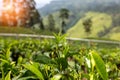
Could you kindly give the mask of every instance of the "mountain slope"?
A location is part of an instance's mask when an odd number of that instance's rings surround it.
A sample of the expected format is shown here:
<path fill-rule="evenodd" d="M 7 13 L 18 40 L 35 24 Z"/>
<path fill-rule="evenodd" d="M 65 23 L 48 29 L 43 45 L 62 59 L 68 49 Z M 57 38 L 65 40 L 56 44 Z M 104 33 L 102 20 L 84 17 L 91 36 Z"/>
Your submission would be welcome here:
<path fill-rule="evenodd" d="M 84 12 L 85 11 L 92 10 L 103 11 L 104 9 L 108 9 L 108 11 L 111 10 L 109 7 L 116 5 L 116 6 L 120 4 L 120 0 L 54 0 L 50 2 L 50 3 L 43 7 L 38 10 L 40 11 L 42 15 L 49 15 L 47 14 L 55 12 L 62 8 L 66 8 L 75 13 L 80 12 Z"/>
<path fill-rule="evenodd" d="M 92 32 L 89 36 L 90 37 L 100 37 L 104 38 L 115 39 L 119 40 L 119 34 L 120 34 L 118 30 L 120 30 L 120 8 L 120 0 L 54 0 L 49 4 L 40 9 L 39 10 L 42 16 L 46 18 L 49 14 L 53 14 L 56 20 L 55 20 L 57 25 L 59 26 L 60 24 L 59 18 L 56 15 L 60 14 L 57 12 L 62 8 L 66 8 L 70 10 L 70 13 L 73 15 L 70 15 L 70 19 L 68 23 L 68 25 L 66 29 L 69 36 L 76 37 L 87 37 L 82 24 L 82 20 L 83 20 L 88 17 L 93 16 L 92 19 L 93 23 Z"/>
<path fill-rule="evenodd" d="M 57 12 L 62 8 L 66 8 L 70 10 L 70 12 L 74 15 L 70 15 L 75 17 L 69 22 L 69 25 L 67 29 L 70 27 L 71 27 L 76 23 L 77 23 L 78 20 L 84 16 L 84 14 L 90 11 L 99 12 L 105 13 L 109 14 L 114 17 L 114 15 L 116 15 L 120 13 L 120 7 L 119 3 L 120 5 L 120 0 L 54 0 L 50 2 L 50 3 L 43 7 L 39 9 L 39 13 L 40 12 L 42 16 L 46 16 L 50 14 L 56 13 Z"/>
<path fill-rule="evenodd" d="M 86 13 L 85 17 L 84 17 L 77 22 L 76 25 L 71 28 L 67 31 L 68 36 L 72 37 L 85 38 L 90 37 L 94 37 L 99 38 L 99 35 L 101 31 L 101 35 L 105 30 L 107 31 L 107 29 L 109 29 L 112 23 L 112 20 L 110 15 L 104 13 L 94 12 L 89 12 L 87 13 Z M 105 35 L 100 38 L 104 38 L 118 40 L 120 39 L 120 27 L 118 26 L 119 27 L 114 27 L 109 30 L 111 31 L 106 32 L 107 33 Z M 84 26 L 82 24 L 83 20 L 87 18 L 92 18 L 92 22 L 93 22 L 91 31 L 91 35 L 90 33 L 88 37 L 86 33 L 85 34 Z"/>

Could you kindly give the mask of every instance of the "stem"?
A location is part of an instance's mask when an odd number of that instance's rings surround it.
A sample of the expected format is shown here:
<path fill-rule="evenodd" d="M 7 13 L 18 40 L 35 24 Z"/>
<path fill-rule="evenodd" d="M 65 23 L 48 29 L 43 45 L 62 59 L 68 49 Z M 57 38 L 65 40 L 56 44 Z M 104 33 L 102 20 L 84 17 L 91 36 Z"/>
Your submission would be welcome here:
<path fill-rule="evenodd" d="M 1 70 L 2 70 L 2 80 L 4 80 L 4 71 L 1 65 Z M 2 65 L 2 64 L 1 64 Z"/>

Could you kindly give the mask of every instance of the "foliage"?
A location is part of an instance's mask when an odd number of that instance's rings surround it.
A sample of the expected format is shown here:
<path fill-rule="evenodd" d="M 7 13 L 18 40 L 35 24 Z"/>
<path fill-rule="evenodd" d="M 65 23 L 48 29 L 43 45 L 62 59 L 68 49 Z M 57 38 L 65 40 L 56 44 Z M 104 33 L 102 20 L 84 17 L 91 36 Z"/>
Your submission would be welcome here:
<path fill-rule="evenodd" d="M 92 21 L 90 18 L 83 21 L 84 28 L 86 33 L 89 34 L 91 33 Z"/>
<path fill-rule="evenodd" d="M 55 22 L 54 18 L 52 14 L 49 14 L 48 19 L 48 24 L 50 31 L 55 31 Z"/>
<path fill-rule="evenodd" d="M 60 19 L 61 17 L 61 23 L 62 31 L 60 31 L 64 34 L 65 33 L 66 21 L 65 20 L 69 18 L 69 10 L 65 8 L 61 8 L 63 9 L 60 9 L 59 16 Z"/>
<path fill-rule="evenodd" d="M 120 50 L 119 48 L 116 49 L 114 48 L 110 50 L 108 49 L 91 47 L 91 48 L 80 47 L 76 47 L 71 44 L 71 46 L 68 42 L 65 37 L 67 35 L 63 35 L 59 34 L 58 35 L 54 34 L 55 38 L 56 39 L 51 40 L 50 38 L 50 40 L 28 39 L 18 39 L 16 40 L 11 38 L 7 39 L 0 39 L 0 79 L 4 80 L 39 80 L 37 79 L 44 80 L 81 80 L 85 79 L 92 80 L 105 80 L 112 79 L 119 80 L 120 72 L 120 68 L 119 63 L 120 65 L 120 60 L 119 56 Z"/>
<path fill-rule="evenodd" d="M 21 1 L 13 0 L 2 0 L 3 5 L 2 6 L 3 11 L 2 9 L 1 13 L 2 17 L 1 15 L 0 18 L 1 18 L 0 25 L 5 26 L 20 26 L 31 27 L 35 24 L 38 23 L 42 24 L 40 26 L 41 29 L 44 29 L 44 26 L 43 28 L 41 17 L 38 11 L 35 6 L 36 4 L 34 0 L 25 0 Z M 7 17 L 6 15 L 7 13 Z M 20 6 L 22 7 L 19 7 Z"/>
<path fill-rule="evenodd" d="M 10 73 L 12 72 L 9 71 L 5 78 L 5 80 L 10 80 L 11 78 L 10 77 Z"/>
<path fill-rule="evenodd" d="M 32 64 L 24 64 L 23 66 L 29 70 L 36 75 L 39 79 L 44 80 L 44 79 L 41 72 L 38 70 L 34 63 Z"/>

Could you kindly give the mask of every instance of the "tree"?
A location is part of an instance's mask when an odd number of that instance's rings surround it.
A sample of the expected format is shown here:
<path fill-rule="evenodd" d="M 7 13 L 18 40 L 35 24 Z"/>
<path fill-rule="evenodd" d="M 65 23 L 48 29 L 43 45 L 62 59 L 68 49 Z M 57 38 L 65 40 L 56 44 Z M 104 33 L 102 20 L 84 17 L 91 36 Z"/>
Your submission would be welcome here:
<path fill-rule="evenodd" d="M 15 4 L 12 4 L 14 3 L 9 0 L 3 0 L 3 4 L 2 15 L 2 22 L 1 20 L 2 24 L 3 25 L 7 25 L 12 26 L 16 24 L 16 20 L 15 15 L 16 17 L 15 8 Z"/>
<path fill-rule="evenodd" d="M 87 37 L 88 35 L 89 34 L 91 33 L 92 22 L 91 18 L 88 18 L 84 20 L 82 24 L 83 24 L 86 34 L 87 32 Z"/>
<path fill-rule="evenodd" d="M 29 0 L 29 5 L 32 5 L 29 7 L 30 9 L 29 13 L 30 11 L 29 23 L 28 21 L 28 26 L 32 26 L 37 23 L 40 23 L 39 28 L 40 26 L 40 29 L 44 30 L 44 26 L 42 20 L 40 13 L 38 11 L 35 6 L 36 2 L 35 4 L 34 0 Z"/>
<path fill-rule="evenodd" d="M 61 23 L 62 31 L 63 35 L 65 32 L 66 20 L 67 19 L 69 18 L 69 10 L 65 8 L 61 8 L 63 9 L 60 9 L 59 16 L 61 19 Z"/>
<path fill-rule="evenodd" d="M 26 27 L 32 27 L 36 22 L 40 22 L 38 20 L 41 20 L 39 19 L 40 15 L 38 15 L 38 12 L 35 6 L 36 4 L 34 0 L 22 0 L 21 2 L 20 1 L 16 3 L 20 6 L 21 6 L 20 10 L 17 16 L 19 16 L 19 19 L 17 19 L 21 21 L 21 23 L 23 23 L 22 25 L 26 26 Z M 36 16 L 38 16 L 36 17 Z M 37 15 L 36 15 L 37 14 Z M 36 18 L 36 19 L 35 19 Z"/>
<path fill-rule="evenodd" d="M 116 13 L 117 14 L 113 14 L 112 17 L 112 27 L 116 27 L 120 25 L 120 14 Z"/>
<path fill-rule="evenodd" d="M 55 29 L 55 22 L 54 18 L 52 14 L 49 14 L 48 19 L 48 24 L 50 31 L 54 31 Z"/>
<path fill-rule="evenodd" d="M 3 14 L 2 21 L 3 25 L 14 26 L 20 26 L 31 27 L 38 22 L 39 23 L 41 23 L 43 25 L 42 22 L 41 17 L 37 10 L 35 6 L 36 4 L 34 0 L 3 0 L 3 9 L 2 16 Z M 42 25 L 42 27 L 43 30 L 43 26 Z"/>

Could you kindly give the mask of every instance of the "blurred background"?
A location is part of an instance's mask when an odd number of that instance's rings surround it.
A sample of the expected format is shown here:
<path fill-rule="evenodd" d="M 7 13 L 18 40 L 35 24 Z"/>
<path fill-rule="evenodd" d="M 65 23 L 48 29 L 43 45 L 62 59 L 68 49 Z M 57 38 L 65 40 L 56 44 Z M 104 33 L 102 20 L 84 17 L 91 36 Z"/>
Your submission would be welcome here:
<path fill-rule="evenodd" d="M 119 10 L 120 4 L 119 6 L 120 2 L 119 0 L 99 0 L 101 1 L 95 0 L 50 0 L 5 0 L 0 0 L 0 32 L 3 33 L 24 33 L 39 34 L 43 34 L 52 35 L 52 32 L 56 33 L 60 32 L 64 34 L 64 33 L 68 34 L 69 37 L 86 38 L 99 39 L 116 40 L 120 40 L 120 8 Z"/>

